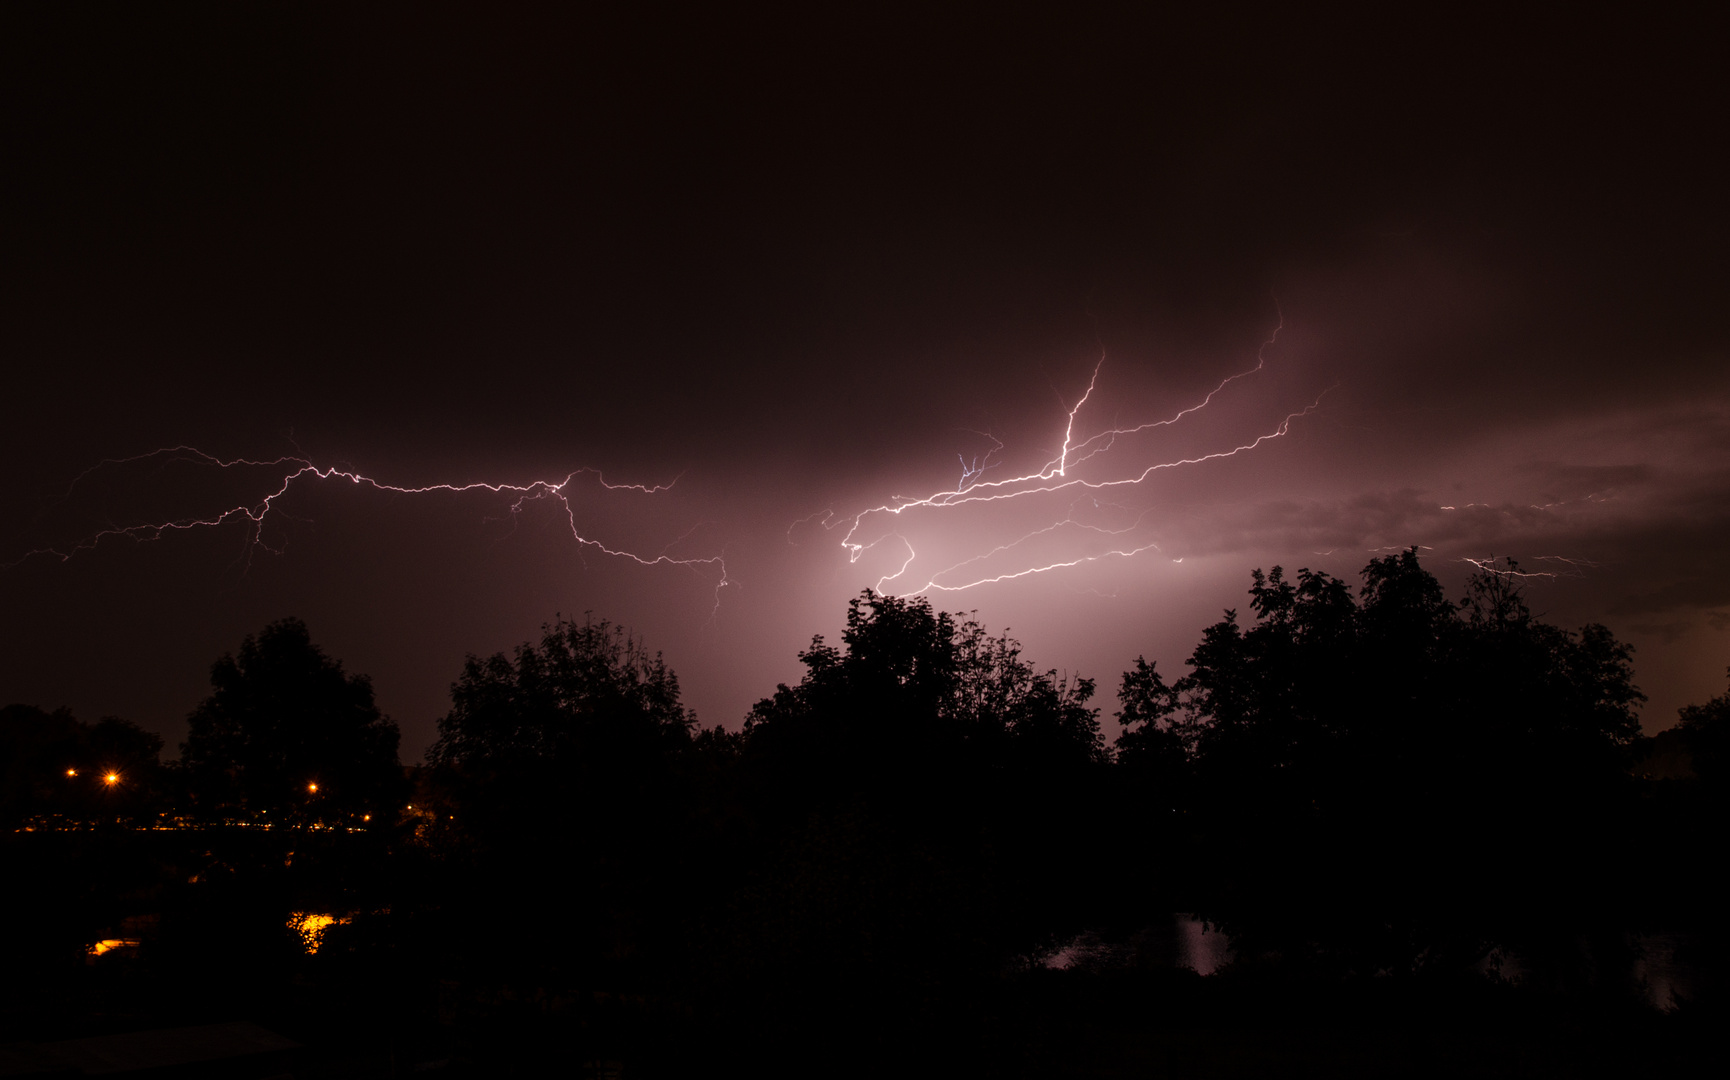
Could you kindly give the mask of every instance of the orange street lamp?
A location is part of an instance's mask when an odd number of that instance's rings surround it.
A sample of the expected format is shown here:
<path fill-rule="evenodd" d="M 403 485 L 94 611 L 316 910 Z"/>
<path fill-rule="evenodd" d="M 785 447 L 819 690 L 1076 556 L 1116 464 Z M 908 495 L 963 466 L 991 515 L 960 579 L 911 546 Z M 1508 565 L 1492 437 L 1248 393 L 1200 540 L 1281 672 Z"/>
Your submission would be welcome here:
<path fill-rule="evenodd" d="M 65 775 L 70 778 L 77 776 L 77 770 L 74 768 L 67 768 Z"/>
<path fill-rule="evenodd" d="M 318 789 L 318 785 L 316 782 L 308 783 L 308 791 L 311 793 L 317 793 Z"/>
<path fill-rule="evenodd" d="M 104 777 L 104 783 L 110 786 L 117 784 L 119 780 L 119 774 L 113 772 L 109 772 Z"/>

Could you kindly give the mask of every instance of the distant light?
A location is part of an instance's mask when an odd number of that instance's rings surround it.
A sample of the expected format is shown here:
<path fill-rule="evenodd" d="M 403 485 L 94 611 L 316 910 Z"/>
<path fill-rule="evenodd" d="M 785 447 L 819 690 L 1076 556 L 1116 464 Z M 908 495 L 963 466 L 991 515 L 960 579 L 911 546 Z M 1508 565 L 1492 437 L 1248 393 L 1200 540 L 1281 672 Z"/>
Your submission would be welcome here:
<path fill-rule="evenodd" d="M 67 768 L 65 775 L 68 777 L 77 777 L 77 770 L 73 768 Z"/>
<path fill-rule="evenodd" d="M 309 783 L 308 788 L 309 792 L 314 793 L 318 792 L 318 784 L 315 782 Z"/>
<path fill-rule="evenodd" d="M 112 772 L 105 775 L 104 780 L 105 783 L 111 786 L 117 784 L 119 780 L 119 774 Z"/>
<path fill-rule="evenodd" d="M 370 822 L 370 814 L 366 814 L 368 815 L 363 815 L 363 821 Z"/>

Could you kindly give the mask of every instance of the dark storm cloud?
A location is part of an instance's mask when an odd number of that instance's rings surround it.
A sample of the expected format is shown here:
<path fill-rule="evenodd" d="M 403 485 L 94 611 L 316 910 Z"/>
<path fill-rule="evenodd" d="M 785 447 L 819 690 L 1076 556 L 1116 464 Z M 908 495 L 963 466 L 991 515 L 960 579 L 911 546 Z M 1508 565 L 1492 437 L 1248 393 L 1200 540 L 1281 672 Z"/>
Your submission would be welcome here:
<path fill-rule="evenodd" d="M 1679 390 L 1672 401 L 1659 406 L 1604 411 L 1531 426 L 1502 426 L 1439 448 L 1420 468 L 1400 459 L 1378 465 L 1372 460 L 1348 475 L 1316 469 L 1283 484 L 1287 492 L 1273 499 L 1253 495 L 1253 476 L 1224 491 L 1216 503 L 1171 513 L 1159 533 L 1166 550 L 1174 554 L 1235 554 L 1327 563 L 1415 545 L 1442 559 L 1517 556 L 1528 571 L 1574 578 L 1574 587 L 1600 594 L 1612 615 L 1719 607 L 1730 600 L 1721 563 L 1725 530 L 1730 528 L 1730 469 L 1721 450 L 1726 432 L 1726 412 L 1700 406 L 1695 393 Z M 1349 451 L 1373 458 L 1377 442 L 1346 418 L 1335 429 L 1349 436 Z M 1565 446 L 1580 460 L 1557 461 L 1553 454 Z"/>
<path fill-rule="evenodd" d="M 1730 583 L 1725 580 L 1722 570 L 1718 569 L 1712 576 L 1695 576 L 1672 582 L 1656 590 L 1618 602 L 1610 609 L 1613 614 L 1641 614 L 1671 611 L 1680 608 L 1712 608 L 1730 605 Z M 1714 617 L 1711 625 L 1721 629 L 1718 618 Z"/>
<path fill-rule="evenodd" d="M 1597 496 L 1608 497 L 1618 490 L 1635 489 L 1654 480 L 1657 470 L 1653 464 L 1586 465 L 1541 461 L 1524 466 L 1522 471 L 1530 476 L 1537 491 L 1551 503 L 1560 503 Z"/>

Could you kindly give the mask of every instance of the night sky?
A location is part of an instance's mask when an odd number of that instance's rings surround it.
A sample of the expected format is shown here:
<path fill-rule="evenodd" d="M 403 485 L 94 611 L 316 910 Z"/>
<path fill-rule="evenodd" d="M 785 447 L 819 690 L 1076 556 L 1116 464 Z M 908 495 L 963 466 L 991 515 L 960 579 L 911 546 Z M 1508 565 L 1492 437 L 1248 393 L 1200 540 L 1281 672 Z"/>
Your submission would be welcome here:
<path fill-rule="evenodd" d="M 1370 557 L 1409 545 L 1460 596 L 1473 557 L 1513 556 L 1538 613 L 1564 626 L 1599 620 L 1633 645 L 1648 732 L 1721 689 L 1730 658 L 1730 366 L 1725 347 L 1724 85 L 1704 24 L 1588 21 L 1583 8 L 1391 21 L 1387 12 L 1157 21 L 1058 13 L 501 13 L 495 6 L 8 4 L 0 8 L 0 700 L 119 715 L 164 733 L 172 746 L 206 689 L 209 664 L 243 635 L 296 614 L 350 671 L 365 671 L 416 761 L 467 654 L 510 649 L 548 620 L 593 611 L 663 649 L 704 724 L 737 725 L 817 632 L 835 636 L 848 598 L 878 582 L 1009 630 L 1038 664 L 1097 677 L 1108 713 L 1118 676 L 1141 653 L 1177 674 L 1203 626 L 1241 608 L 1253 567 L 1319 568 L 1354 581 Z M 146 541 L 110 536 L 61 559 L 102 530 L 220 515 L 268 496 L 294 466 L 214 468 L 181 453 L 99 463 L 189 445 L 219 459 L 303 459 L 393 486 L 562 483 L 562 491 L 397 493 L 346 480 L 295 479 L 256 531 L 244 516 Z M 967 484 L 1016 498 L 857 516 Z"/>

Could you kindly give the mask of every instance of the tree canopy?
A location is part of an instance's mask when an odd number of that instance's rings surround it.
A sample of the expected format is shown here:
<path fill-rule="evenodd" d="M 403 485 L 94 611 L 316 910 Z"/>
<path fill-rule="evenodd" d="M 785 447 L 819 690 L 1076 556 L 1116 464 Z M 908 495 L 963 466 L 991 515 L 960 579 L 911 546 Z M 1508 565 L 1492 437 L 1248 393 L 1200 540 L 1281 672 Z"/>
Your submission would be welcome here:
<path fill-rule="evenodd" d="M 522 643 L 510 655 L 470 656 L 451 690 L 452 708 L 439 722 L 440 737 L 428 753 L 434 809 L 451 827 L 443 834 L 460 840 L 477 879 L 488 884 L 462 898 L 470 917 L 491 927 L 481 963 L 494 963 L 497 949 L 520 950 L 550 957 L 611 985 L 642 976 L 679 952 L 683 900 L 696 891 L 697 859 L 687 825 L 689 788 L 682 782 L 681 763 L 694 747 L 695 716 L 680 702 L 678 679 L 670 667 L 622 628 L 604 621 L 560 619 L 543 626 L 539 640 Z M 547 926 L 568 928 L 549 942 Z"/>
<path fill-rule="evenodd" d="M 578 769 L 593 761 L 656 758 L 691 740 L 696 718 L 680 703 L 677 677 L 658 653 L 652 655 L 623 629 L 606 622 L 561 620 L 544 625 L 540 641 L 521 644 L 511 656 L 469 657 L 452 689 L 452 710 L 439 721 L 440 738 L 428 753 L 429 762 L 472 769 L 553 764 Z"/>
<path fill-rule="evenodd" d="M 348 673 L 313 643 L 307 626 L 298 619 L 288 617 L 244 638 L 237 654 L 225 654 L 211 666 L 212 693 L 192 712 L 181 756 L 202 813 L 272 814 L 302 819 L 350 819 L 396 807 L 401 783 L 398 727 L 378 711 L 368 676 Z"/>
<path fill-rule="evenodd" d="M 939 764 L 994 768 L 1084 766 L 1103 764 L 1108 756 L 1091 699 L 1096 688 L 1092 679 L 1060 677 L 1056 671 L 1039 672 L 1021 658 L 1020 645 L 1006 635 L 993 636 L 976 620 L 934 611 L 928 599 L 888 597 L 868 590 L 850 601 L 841 650 L 816 637 L 799 657 L 807 672 L 797 687 L 780 686 L 773 697 L 758 702 L 745 722 L 747 746 L 755 754 L 789 757 L 834 777 L 887 770 L 895 774 Z"/>
<path fill-rule="evenodd" d="M 33 706 L 14 704 L 0 708 L 0 818 L 11 821 L 38 814 L 55 814 L 86 819 L 132 814 L 145 808 L 160 793 L 161 769 L 158 758 L 163 743 L 160 737 L 117 717 L 104 717 L 93 725 L 77 720 L 66 707 L 49 712 Z"/>
<path fill-rule="evenodd" d="M 1691 755 L 1693 771 L 1704 781 L 1714 785 L 1723 784 L 1727 744 L 1730 740 L 1730 690 L 1703 703 L 1686 706 L 1680 710 L 1677 726 Z"/>
<path fill-rule="evenodd" d="M 1121 757 L 1179 780 L 1219 862 L 1207 872 L 1228 895 L 1218 912 L 1281 910 L 1294 924 L 1270 930 L 1275 938 L 1327 936 L 1326 922 L 1381 927 L 1394 938 L 1367 945 L 1370 967 L 1439 954 L 1435 927 L 1492 906 L 1492 893 L 1565 907 L 1605 893 L 1588 882 L 1604 865 L 1590 854 L 1619 823 L 1631 748 L 1639 733 L 1630 649 L 1599 624 L 1566 631 L 1534 618 L 1521 595 L 1517 566 L 1489 567 L 1472 577 L 1466 598 L 1456 606 L 1410 550 L 1369 562 L 1358 598 L 1338 579 L 1305 568 L 1289 579 L 1280 568 L 1252 574 L 1250 627 L 1233 611 L 1205 630 L 1183 677 L 1169 684 L 1144 660 L 1125 676 L 1120 693 Z M 1481 926 L 1462 932 L 1467 950 L 1489 932 Z M 1269 906 L 1269 889 L 1290 898 Z"/>
<path fill-rule="evenodd" d="M 865 969 L 883 973 L 900 961 L 910 973 L 973 971 L 1036 953 L 1079 927 L 1091 897 L 1099 834 L 1092 814 L 1108 757 L 1092 700 L 1094 683 L 1032 668 L 1008 634 L 992 635 L 976 620 L 936 611 L 924 597 L 899 598 L 867 591 L 850 601 L 840 648 L 818 637 L 798 656 L 807 669 L 801 682 L 759 702 L 745 722 L 742 768 L 757 830 L 753 904 L 789 913 L 776 932 L 745 919 L 752 963 L 831 982 Z"/>

